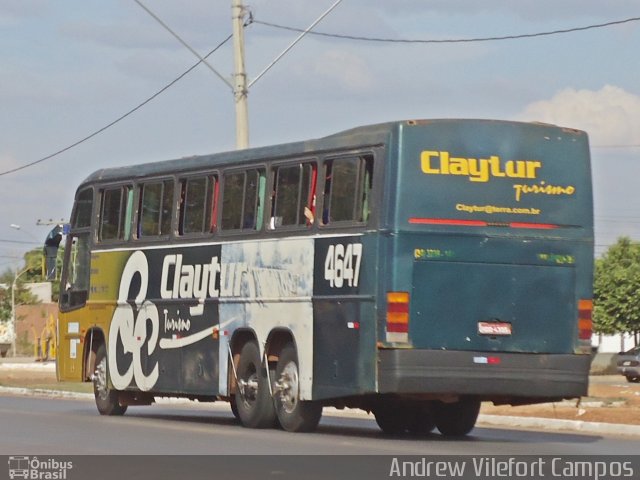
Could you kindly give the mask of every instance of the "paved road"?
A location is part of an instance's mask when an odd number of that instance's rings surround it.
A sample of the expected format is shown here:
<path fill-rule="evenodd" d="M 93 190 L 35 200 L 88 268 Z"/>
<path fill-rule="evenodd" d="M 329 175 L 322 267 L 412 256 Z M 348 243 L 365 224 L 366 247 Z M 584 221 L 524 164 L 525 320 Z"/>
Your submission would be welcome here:
<path fill-rule="evenodd" d="M 633 455 L 640 451 L 640 439 L 580 434 L 541 432 L 477 427 L 468 438 L 461 440 L 446 439 L 437 434 L 421 438 L 394 438 L 383 435 L 372 419 L 329 416 L 325 415 L 317 432 L 310 434 L 293 434 L 277 430 L 249 430 L 237 425 L 226 404 L 178 405 L 156 405 L 149 407 L 131 407 L 124 417 L 100 417 L 91 401 L 5 396 L 0 396 L 0 423 L 4 434 L 0 436 L 0 455 L 136 454 L 168 455 L 203 454 L 215 455 L 244 454 L 269 455 L 300 454 L 450 455 Z"/>

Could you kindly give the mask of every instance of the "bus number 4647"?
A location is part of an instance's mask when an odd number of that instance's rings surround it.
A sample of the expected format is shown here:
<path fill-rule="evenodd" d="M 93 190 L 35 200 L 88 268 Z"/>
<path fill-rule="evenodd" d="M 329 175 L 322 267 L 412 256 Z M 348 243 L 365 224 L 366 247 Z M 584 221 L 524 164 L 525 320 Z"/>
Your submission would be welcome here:
<path fill-rule="evenodd" d="M 329 283 L 331 288 L 342 288 L 345 283 L 350 287 L 358 287 L 360 269 L 362 254 L 362 243 L 351 243 L 346 245 L 338 244 L 329 246 L 325 260 L 324 277 Z"/>

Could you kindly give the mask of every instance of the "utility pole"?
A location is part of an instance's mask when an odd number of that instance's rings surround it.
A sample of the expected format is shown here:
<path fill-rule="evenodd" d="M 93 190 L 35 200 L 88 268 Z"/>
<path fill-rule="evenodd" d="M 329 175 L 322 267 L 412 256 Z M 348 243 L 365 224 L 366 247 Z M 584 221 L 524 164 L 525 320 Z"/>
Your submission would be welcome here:
<path fill-rule="evenodd" d="M 12 356 L 16 358 L 16 353 L 17 345 L 16 347 L 17 329 L 16 312 L 15 297 L 15 293 L 17 282 L 19 277 L 28 271 L 28 267 L 18 273 L 17 269 L 12 283 L 11 292 L 11 323 L 13 331 L 12 339 L 11 340 Z"/>
<path fill-rule="evenodd" d="M 233 89 L 235 102 L 236 118 L 236 149 L 243 149 L 248 148 L 249 142 L 248 109 L 247 98 L 248 93 L 247 84 L 247 79 L 244 62 L 244 24 L 245 9 L 241 0 L 232 0 L 233 43 L 234 51 L 234 74 Z"/>
<path fill-rule="evenodd" d="M 232 0 L 232 31 L 234 54 L 234 65 L 233 82 L 230 82 L 207 62 L 206 58 L 197 53 L 194 49 L 154 13 L 139 0 L 133 0 L 150 15 L 166 30 L 232 89 L 234 95 L 236 115 L 236 148 L 241 150 L 249 147 L 248 104 L 247 100 L 249 88 L 269 70 L 324 18 L 343 0 L 335 0 L 334 4 L 327 10 L 304 31 L 298 37 L 294 42 L 290 45 L 254 79 L 248 84 L 245 68 L 244 55 L 244 21 L 247 11 L 244 6 L 242 0 Z M 229 40 L 227 38 L 223 43 Z"/>

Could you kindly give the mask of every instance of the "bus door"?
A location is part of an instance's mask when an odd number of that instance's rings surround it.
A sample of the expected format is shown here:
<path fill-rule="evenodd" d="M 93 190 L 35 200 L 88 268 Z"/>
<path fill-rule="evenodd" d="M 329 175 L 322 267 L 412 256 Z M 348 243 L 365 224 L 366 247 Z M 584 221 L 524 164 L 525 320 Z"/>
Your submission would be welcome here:
<path fill-rule="evenodd" d="M 83 333 L 81 329 L 82 320 L 88 315 L 83 308 L 86 304 L 89 292 L 91 255 L 89 242 L 90 234 L 86 233 L 71 233 L 68 237 L 61 283 L 60 304 L 61 314 L 59 318 L 58 333 L 58 373 L 61 379 L 74 379 L 79 380 L 82 372 Z"/>

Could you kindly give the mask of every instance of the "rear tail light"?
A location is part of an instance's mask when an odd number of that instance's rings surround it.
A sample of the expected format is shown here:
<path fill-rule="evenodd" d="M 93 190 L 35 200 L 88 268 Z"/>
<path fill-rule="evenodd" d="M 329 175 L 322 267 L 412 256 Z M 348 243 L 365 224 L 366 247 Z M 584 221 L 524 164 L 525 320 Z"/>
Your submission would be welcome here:
<path fill-rule="evenodd" d="M 578 339 L 587 341 L 591 340 L 592 332 L 592 316 L 593 304 L 592 300 L 580 299 L 578 307 Z"/>
<path fill-rule="evenodd" d="M 409 292 L 387 292 L 387 299 L 386 326 L 386 341 L 392 343 L 408 343 L 409 315 Z"/>

